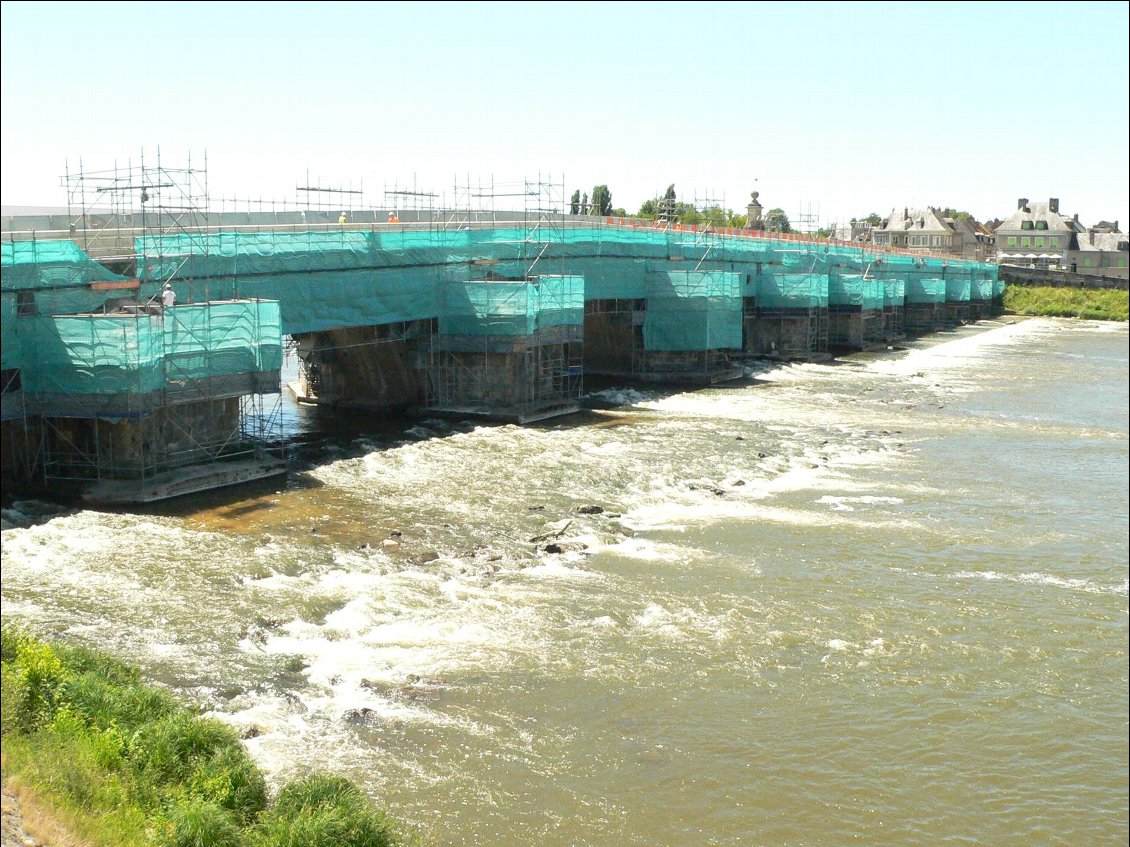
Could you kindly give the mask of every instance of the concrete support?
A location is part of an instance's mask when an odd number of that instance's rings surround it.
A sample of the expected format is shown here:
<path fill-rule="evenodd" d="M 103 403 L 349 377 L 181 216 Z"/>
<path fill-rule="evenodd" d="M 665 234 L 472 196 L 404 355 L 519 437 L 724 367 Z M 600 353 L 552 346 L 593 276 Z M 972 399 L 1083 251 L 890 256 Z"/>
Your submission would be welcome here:
<path fill-rule="evenodd" d="M 757 355 L 766 357 L 805 360 L 826 358 L 828 353 L 828 310 L 819 308 L 799 309 L 762 309 L 757 312 L 755 335 Z"/>
<path fill-rule="evenodd" d="M 295 336 L 301 362 L 299 383 L 291 388 L 301 401 L 345 408 L 376 410 L 405 409 L 423 405 L 425 397 L 425 386 L 422 360 L 434 331 L 434 321 L 423 320 L 392 324 L 338 329 Z"/>
<path fill-rule="evenodd" d="M 867 309 L 856 306 L 831 306 L 828 312 L 828 344 L 831 349 L 863 350 L 882 345 L 884 341 L 884 317 L 881 310 Z"/>

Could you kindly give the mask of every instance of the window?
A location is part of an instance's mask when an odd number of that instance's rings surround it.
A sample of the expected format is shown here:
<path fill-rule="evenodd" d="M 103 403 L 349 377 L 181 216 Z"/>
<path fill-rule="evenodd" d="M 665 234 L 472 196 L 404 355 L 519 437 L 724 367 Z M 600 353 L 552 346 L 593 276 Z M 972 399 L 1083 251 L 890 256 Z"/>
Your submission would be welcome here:
<path fill-rule="evenodd" d="M 1056 248 L 1060 247 L 1060 238 L 1056 236 L 1049 236 L 1047 240 L 1048 246 L 1051 247 Z"/>
<path fill-rule="evenodd" d="M 1038 236 L 1034 238 L 1034 246 L 1039 247 L 1044 247 L 1044 236 Z"/>
<path fill-rule="evenodd" d="M 1025 220 L 1021 222 L 1021 230 L 1032 230 L 1034 227 L 1033 221 L 1029 220 Z"/>
<path fill-rule="evenodd" d="M 1021 238 L 1021 247 L 1031 247 L 1031 238 L 1026 236 Z"/>
<path fill-rule="evenodd" d="M 1089 256 L 1084 258 L 1084 267 L 1095 267 L 1095 258 Z"/>
<path fill-rule="evenodd" d="M 1007 247 L 1017 247 L 1017 236 L 1007 236 Z"/>
<path fill-rule="evenodd" d="M 1040 230 L 1048 230 L 1048 222 L 1042 219 L 1035 222 L 1035 229 Z"/>
<path fill-rule="evenodd" d="M 934 246 L 940 246 L 942 240 L 940 236 L 932 236 L 933 241 L 932 242 Z"/>

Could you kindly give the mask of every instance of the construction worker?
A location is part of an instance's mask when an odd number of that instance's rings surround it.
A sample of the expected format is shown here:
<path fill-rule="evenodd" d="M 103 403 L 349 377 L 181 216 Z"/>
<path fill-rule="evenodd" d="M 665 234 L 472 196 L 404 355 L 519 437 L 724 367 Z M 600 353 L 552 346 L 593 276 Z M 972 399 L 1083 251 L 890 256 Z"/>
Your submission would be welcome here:
<path fill-rule="evenodd" d="M 347 215 L 345 211 L 342 211 L 339 217 L 338 224 L 343 225 L 347 223 Z"/>
<path fill-rule="evenodd" d="M 395 211 L 389 211 L 387 222 L 390 223 L 399 223 L 400 221 Z"/>
<path fill-rule="evenodd" d="M 165 283 L 161 296 L 161 300 L 163 308 L 170 308 L 175 305 L 176 299 L 176 295 L 171 283 Z"/>

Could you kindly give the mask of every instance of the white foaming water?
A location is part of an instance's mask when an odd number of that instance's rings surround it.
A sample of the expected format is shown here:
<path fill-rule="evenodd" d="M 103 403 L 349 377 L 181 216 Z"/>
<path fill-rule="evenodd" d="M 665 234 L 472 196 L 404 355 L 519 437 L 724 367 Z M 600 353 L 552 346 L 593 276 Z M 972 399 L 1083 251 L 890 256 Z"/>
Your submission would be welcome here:
<path fill-rule="evenodd" d="M 977 367 L 988 358 L 998 355 L 1002 348 L 1030 343 L 1037 338 L 1061 331 L 1057 323 L 1047 319 L 1026 319 L 1002 326 L 990 332 L 982 332 L 932 346 L 928 348 L 912 350 L 902 357 L 875 361 L 869 366 L 876 372 L 891 375 L 905 376 L 933 374 L 939 371 Z"/>
<path fill-rule="evenodd" d="M 1030 432 L 1032 409 L 994 390 L 1032 369 L 1032 343 L 1071 355 L 1039 364 L 1070 369 L 1051 393 L 1070 388 L 1080 362 L 1125 362 L 1107 333 L 1086 331 L 1085 346 L 1074 345 L 1069 324 L 1026 321 L 898 356 L 855 357 L 843 364 L 753 367 L 758 383 L 685 392 L 610 392 L 599 399 L 628 404 L 607 415 L 608 426 L 457 427 L 426 421 L 391 447 L 358 438 L 351 453 L 310 472 L 321 487 L 284 493 L 233 532 L 192 530 L 193 521 L 78 512 L 45 517 L 21 506 L 4 515 L 4 613 L 128 655 L 182 690 L 205 692 L 225 721 L 262 731 L 247 746 L 277 781 L 311 766 L 344 772 L 439 844 L 646 846 L 658 843 L 843 843 L 864 833 L 878 843 L 1031 843 L 1019 821 L 1044 820 L 1056 843 L 1124 842 L 1126 581 L 1117 476 L 1060 501 L 1073 476 L 1045 480 L 1040 471 L 1091 459 L 1098 473 L 1125 465 L 1126 438 L 1099 406 L 1086 437 L 1072 424 L 1049 430 L 1050 445 L 1092 439 L 1062 461 Z M 974 793 L 991 801 L 991 814 L 963 803 Z"/>
<path fill-rule="evenodd" d="M 1108 585 L 1101 585 L 1085 579 L 1063 577 L 1045 573 L 1003 573 L 995 571 L 960 571 L 951 575 L 953 579 L 978 579 L 992 582 L 1001 581 L 1030 585 L 1047 586 L 1097 594 L 1109 594 L 1119 596 L 1127 596 L 1129 581 L 1125 580 L 1120 584 Z"/>

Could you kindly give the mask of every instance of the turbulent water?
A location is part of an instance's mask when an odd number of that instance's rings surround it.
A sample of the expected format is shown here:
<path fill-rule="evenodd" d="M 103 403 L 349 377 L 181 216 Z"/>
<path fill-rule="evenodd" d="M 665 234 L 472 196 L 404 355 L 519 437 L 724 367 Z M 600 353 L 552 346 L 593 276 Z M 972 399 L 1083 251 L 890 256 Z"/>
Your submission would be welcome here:
<path fill-rule="evenodd" d="M 98 645 L 141 664 L 149 675 L 210 704 L 224 721 L 261 731 L 247 746 L 276 781 L 315 766 L 346 773 L 431 842 L 440 845 L 717 845 L 1125 844 L 1128 836 L 1128 346 L 1125 326 L 1031 319 L 935 336 L 901 351 L 855 356 L 834 364 L 768 366 L 740 385 L 689 392 L 606 391 L 604 409 L 576 422 L 527 428 L 438 421 L 331 445 L 284 490 L 182 503 L 174 514 L 74 512 L 26 501 L 3 513 L 3 614 L 70 641 Z"/>

